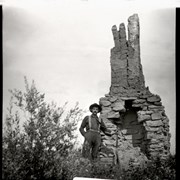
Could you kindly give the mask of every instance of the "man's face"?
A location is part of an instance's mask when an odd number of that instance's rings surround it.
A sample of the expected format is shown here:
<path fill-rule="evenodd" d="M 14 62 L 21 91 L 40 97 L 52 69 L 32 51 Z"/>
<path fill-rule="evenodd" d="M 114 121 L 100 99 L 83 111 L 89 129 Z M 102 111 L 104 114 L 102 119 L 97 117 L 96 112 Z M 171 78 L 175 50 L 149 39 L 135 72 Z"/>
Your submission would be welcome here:
<path fill-rule="evenodd" d="M 92 114 L 96 114 L 95 115 L 99 112 L 99 108 L 97 107 L 93 107 L 92 110 Z"/>

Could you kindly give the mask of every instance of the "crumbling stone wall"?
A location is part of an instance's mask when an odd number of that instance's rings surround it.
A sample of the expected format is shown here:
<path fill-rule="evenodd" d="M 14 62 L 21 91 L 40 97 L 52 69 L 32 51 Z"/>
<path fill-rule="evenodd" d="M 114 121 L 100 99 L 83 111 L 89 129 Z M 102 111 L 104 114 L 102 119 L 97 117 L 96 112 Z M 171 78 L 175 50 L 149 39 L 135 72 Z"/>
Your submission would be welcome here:
<path fill-rule="evenodd" d="M 115 95 L 122 95 L 120 96 L 126 95 L 130 93 L 136 95 L 137 92 L 141 90 L 145 89 L 145 85 L 144 78 L 142 70 L 142 66 L 140 62 L 140 52 L 139 31 L 139 19 L 137 14 L 134 15 L 129 17 L 128 22 L 128 41 L 126 38 L 125 26 L 122 22 L 119 27 L 119 32 L 114 24 L 113 28 L 112 26 L 112 31 L 114 39 L 114 43 L 115 45 L 111 50 L 111 83 L 110 94 Z"/>
<path fill-rule="evenodd" d="M 119 160 L 128 166 L 129 162 L 139 165 L 143 163 L 149 159 L 159 156 L 162 158 L 166 158 L 170 153 L 170 143 L 169 120 L 165 112 L 164 106 L 162 104 L 160 96 L 151 93 L 148 87 L 145 87 L 145 83 L 140 59 L 139 26 L 139 19 L 137 13 L 128 18 L 128 42 L 126 39 L 125 25 L 121 23 L 118 32 L 116 26 L 112 26 L 112 32 L 113 34 L 115 47 L 111 48 L 111 83 L 110 92 L 103 97 L 100 98 L 99 102 L 102 107 L 101 117 L 106 125 L 114 134 L 110 138 L 102 133 L 102 148 L 100 152 L 100 157 L 102 161 L 109 161 Z"/>

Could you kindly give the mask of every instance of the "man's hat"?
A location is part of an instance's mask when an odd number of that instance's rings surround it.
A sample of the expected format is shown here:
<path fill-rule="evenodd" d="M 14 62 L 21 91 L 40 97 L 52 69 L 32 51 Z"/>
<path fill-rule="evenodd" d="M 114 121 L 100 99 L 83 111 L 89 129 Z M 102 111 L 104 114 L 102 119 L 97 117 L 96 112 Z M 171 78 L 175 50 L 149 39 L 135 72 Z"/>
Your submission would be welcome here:
<path fill-rule="evenodd" d="M 95 107 L 97 107 L 99 110 L 100 113 L 102 110 L 101 106 L 96 103 L 95 103 L 91 105 L 90 105 L 89 109 L 92 113 L 92 108 Z"/>

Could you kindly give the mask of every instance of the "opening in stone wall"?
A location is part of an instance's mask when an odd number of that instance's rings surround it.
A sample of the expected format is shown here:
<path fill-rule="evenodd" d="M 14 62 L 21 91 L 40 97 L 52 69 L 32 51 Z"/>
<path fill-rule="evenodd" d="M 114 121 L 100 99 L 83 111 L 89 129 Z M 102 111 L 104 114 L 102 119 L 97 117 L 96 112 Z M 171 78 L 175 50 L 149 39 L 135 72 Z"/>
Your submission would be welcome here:
<path fill-rule="evenodd" d="M 134 100 L 126 100 L 125 103 L 125 107 L 126 111 L 125 112 L 121 114 L 122 124 L 122 133 L 125 139 L 130 142 L 133 146 L 134 147 L 140 147 L 143 153 L 145 151 L 144 142 L 146 132 L 145 128 L 142 123 L 139 123 L 138 121 L 138 117 L 137 112 L 142 109 L 141 108 L 133 107 L 132 105 L 132 101 Z"/>

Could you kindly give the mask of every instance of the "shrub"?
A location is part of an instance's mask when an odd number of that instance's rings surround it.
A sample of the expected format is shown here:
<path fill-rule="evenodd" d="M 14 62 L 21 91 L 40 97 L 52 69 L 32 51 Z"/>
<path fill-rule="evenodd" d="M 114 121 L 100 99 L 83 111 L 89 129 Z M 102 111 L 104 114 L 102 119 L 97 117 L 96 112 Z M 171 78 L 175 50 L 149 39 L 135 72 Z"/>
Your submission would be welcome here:
<path fill-rule="evenodd" d="M 99 178 L 103 178 L 121 180 L 155 180 L 153 179 L 160 180 L 175 180 L 176 178 L 176 165 L 175 156 L 169 156 L 166 160 L 162 160 L 158 159 L 150 162 L 146 168 L 135 167 L 131 167 L 126 171 L 120 168 L 121 167 L 117 164 L 118 165 L 109 164 L 105 164 L 99 161 L 94 161 L 94 162 L 87 160 L 89 159 L 82 158 L 81 154 L 79 149 L 79 151 L 73 151 L 65 160 L 63 164 L 63 174 L 64 179 L 69 180 L 74 178 L 72 177 L 84 177 Z"/>
<path fill-rule="evenodd" d="M 63 107 L 57 107 L 56 103 L 47 104 L 44 99 L 45 95 L 40 93 L 35 86 L 34 80 L 30 88 L 29 85 L 25 77 L 25 86 L 26 90 L 25 93 L 18 90 L 11 90 L 12 96 L 5 122 L 3 136 L 3 164 L 2 171 L 3 179 L 61 179 L 62 175 L 62 166 L 65 158 L 73 148 L 75 143 L 76 137 L 74 133 L 77 127 L 77 124 L 82 115 L 82 111 L 77 104 L 65 114 L 65 108 L 67 103 L 65 103 Z M 22 129 L 20 127 L 20 122 L 24 116 L 24 121 Z"/>
<path fill-rule="evenodd" d="M 63 164 L 63 174 L 64 179 L 69 180 L 74 178 L 75 177 L 82 177 L 101 178 L 114 178 L 115 170 L 114 166 L 113 166 L 109 164 L 103 164 L 102 162 L 98 161 L 91 161 L 87 159 L 82 157 L 81 152 L 81 150 L 76 150 L 72 152 L 71 153 L 65 160 Z"/>

